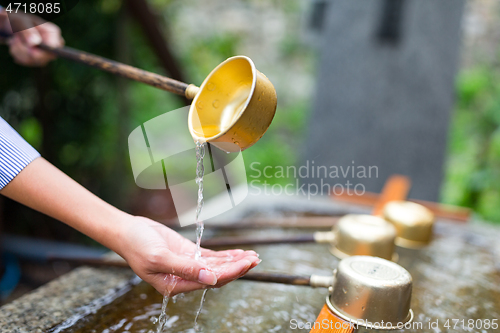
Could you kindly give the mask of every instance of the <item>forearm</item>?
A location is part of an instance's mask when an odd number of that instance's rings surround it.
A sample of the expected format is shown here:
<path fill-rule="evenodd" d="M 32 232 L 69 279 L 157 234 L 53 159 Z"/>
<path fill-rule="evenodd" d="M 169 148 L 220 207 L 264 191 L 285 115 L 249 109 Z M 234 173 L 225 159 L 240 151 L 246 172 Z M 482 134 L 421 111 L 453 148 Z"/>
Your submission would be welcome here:
<path fill-rule="evenodd" d="M 114 251 L 121 254 L 120 243 L 120 231 L 129 220 L 130 215 L 121 211 L 105 202 L 77 183 L 43 158 L 37 158 L 26 167 L 7 185 L 2 189 L 0 193 L 14 200 L 63 222 L 85 234 Z"/>
<path fill-rule="evenodd" d="M 32 161 L 9 182 L 0 193 L 23 204 L 55 218 L 71 226 L 89 236 L 122 256 L 130 266 L 142 279 L 151 284 L 162 294 L 174 295 L 181 292 L 186 292 L 211 286 L 220 287 L 244 274 L 260 262 L 255 252 L 238 250 L 217 253 L 203 249 L 204 258 L 211 260 L 213 267 L 224 267 L 215 273 L 207 263 L 185 256 L 194 252 L 196 245 L 167 227 L 142 217 L 134 217 L 117 209 L 95 196 L 44 159 L 40 157 Z M 178 275 L 182 279 L 165 279 L 168 274 Z"/>

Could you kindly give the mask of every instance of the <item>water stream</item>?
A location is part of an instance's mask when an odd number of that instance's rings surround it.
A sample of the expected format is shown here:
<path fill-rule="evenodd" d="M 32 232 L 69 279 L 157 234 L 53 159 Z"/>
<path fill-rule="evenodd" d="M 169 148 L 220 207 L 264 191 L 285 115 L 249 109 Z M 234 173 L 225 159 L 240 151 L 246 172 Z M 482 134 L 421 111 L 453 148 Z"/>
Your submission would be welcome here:
<path fill-rule="evenodd" d="M 200 217 L 201 212 L 204 203 L 203 198 L 203 184 L 204 170 L 203 159 L 204 161 L 206 143 L 204 143 L 197 141 L 196 144 L 196 157 L 197 161 L 196 174 L 196 182 L 198 185 L 198 194 L 196 212 L 195 220 L 196 222 L 196 245 L 195 260 L 200 260 L 201 256 L 200 246 L 204 228 L 204 224 Z"/>
<path fill-rule="evenodd" d="M 202 328 L 198 325 L 197 321 L 202 311 L 208 289 L 205 289 L 203 292 L 200 302 L 199 307 L 196 314 L 194 321 L 194 327 L 195 331 L 200 331 L 201 329 Z"/>
<path fill-rule="evenodd" d="M 167 307 L 169 302 L 169 296 L 165 295 L 163 298 L 163 301 L 160 315 L 158 319 L 157 333 L 162 333 L 166 324 L 168 318 L 166 312 Z"/>
<path fill-rule="evenodd" d="M 196 157 L 197 161 L 196 176 L 196 182 L 198 185 L 198 195 L 196 213 L 195 219 L 196 221 L 196 245 L 195 260 L 201 260 L 201 252 L 200 248 L 201 244 L 201 240 L 203 233 L 204 227 L 204 223 L 200 218 L 200 214 L 203 207 L 203 186 L 204 168 L 203 161 L 205 154 L 205 148 L 206 144 L 198 141 L 196 143 Z M 196 315 L 194 322 L 194 327 L 196 331 L 201 330 L 197 322 L 198 318 L 201 313 L 205 299 L 208 288 L 203 293 Z"/>
<path fill-rule="evenodd" d="M 198 185 L 198 191 L 197 204 L 195 216 L 196 226 L 196 247 L 194 255 L 195 260 L 201 260 L 201 241 L 204 229 L 204 224 L 200 217 L 203 206 L 203 187 L 204 167 L 203 162 L 204 160 L 206 143 L 197 141 L 196 144 L 196 158 L 197 162 L 196 171 L 196 182 Z M 157 333 L 163 333 L 168 318 L 166 312 L 171 292 L 175 286 L 178 280 L 177 276 L 167 275 L 164 280 L 169 280 L 167 284 L 171 290 L 166 290 L 163 299 L 161 313 L 158 319 Z M 197 310 L 194 322 L 194 328 L 197 332 L 201 329 L 198 324 L 197 321 L 201 313 L 208 289 L 203 292 L 198 310 Z"/>

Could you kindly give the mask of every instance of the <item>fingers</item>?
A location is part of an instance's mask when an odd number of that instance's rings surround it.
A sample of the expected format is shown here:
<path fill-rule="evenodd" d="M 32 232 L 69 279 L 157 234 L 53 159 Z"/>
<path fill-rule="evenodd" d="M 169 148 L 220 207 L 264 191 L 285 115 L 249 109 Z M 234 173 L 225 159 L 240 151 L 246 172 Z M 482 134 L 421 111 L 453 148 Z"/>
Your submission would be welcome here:
<path fill-rule="evenodd" d="M 252 251 L 232 250 L 228 250 L 230 251 L 208 252 L 204 253 L 201 260 L 209 266 L 219 277 L 221 272 L 226 272 L 228 267 L 242 260 L 248 261 L 251 263 L 250 268 L 255 267 L 260 261 L 256 252 Z"/>
<path fill-rule="evenodd" d="M 215 287 L 219 288 L 245 274 L 246 274 L 251 267 L 253 263 L 251 261 L 244 259 L 241 260 L 233 264 L 229 267 L 227 269 L 219 278 L 219 282 Z"/>
<path fill-rule="evenodd" d="M 20 31 L 14 34 L 17 37 L 28 47 L 33 47 L 38 45 L 42 42 L 42 38 L 37 28 L 33 27 L 25 30 Z"/>
<path fill-rule="evenodd" d="M 201 289 L 206 289 L 208 286 L 200 284 L 195 282 L 183 280 L 182 280 L 177 283 L 177 285 L 171 290 L 170 295 L 170 297 L 180 293 L 185 293 Z"/>
<path fill-rule="evenodd" d="M 239 249 L 228 250 L 220 251 L 215 251 L 207 249 L 201 249 L 202 256 L 209 257 L 232 257 L 237 259 L 241 259 L 243 257 L 252 255 L 257 257 L 259 256 L 256 252 L 252 250 L 246 251 Z"/>
<path fill-rule="evenodd" d="M 256 256 L 248 256 L 245 258 L 224 266 L 224 269 L 220 271 L 216 271 L 216 284 L 202 282 L 203 279 L 198 278 L 198 281 L 190 281 L 172 274 L 154 274 L 148 278 L 150 284 L 163 295 L 173 296 L 179 293 L 183 293 L 212 287 L 219 288 L 236 279 L 244 275 L 251 269 L 257 265 L 260 261 Z M 181 258 L 184 266 L 180 267 L 179 263 L 175 262 L 172 266 L 179 267 L 185 270 L 190 271 L 193 263 L 185 258 Z M 205 269 L 201 269 L 200 272 L 205 272 Z M 175 275 L 182 275 L 176 272 Z M 191 276 L 195 275 L 193 272 Z M 196 267 L 192 270 L 195 271 Z"/>
<path fill-rule="evenodd" d="M 158 265 L 158 269 L 162 272 L 176 275 L 186 280 L 195 282 L 206 285 L 215 285 L 217 282 L 217 277 L 213 271 L 205 264 L 190 258 L 180 257 L 174 254 L 167 256 L 163 256 L 162 261 L 155 263 Z M 168 258 L 168 260 L 163 260 L 163 258 Z"/>
<path fill-rule="evenodd" d="M 43 66 L 56 57 L 52 53 L 44 51 L 36 47 L 42 43 L 55 47 L 61 47 L 64 43 L 60 33 L 60 29 L 55 25 L 49 22 L 34 27 L 17 32 L 11 40 L 10 45 L 10 52 L 17 63 L 27 66 Z"/>
<path fill-rule="evenodd" d="M 188 281 L 172 275 L 170 274 L 157 274 L 149 278 L 147 282 L 151 284 L 158 292 L 165 296 L 171 297 L 177 294 L 207 288 L 206 285 L 191 281 Z"/>
<path fill-rule="evenodd" d="M 31 51 L 29 47 L 16 36 L 14 36 L 10 41 L 10 50 L 9 50 L 11 55 L 18 64 L 27 66 L 35 61 L 32 57 Z"/>
<path fill-rule="evenodd" d="M 45 23 L 41 24 L 36 27 L 41 37 L 44 44 L 54 47 L 61 47 L 64 45 L 64 41 L 62 37 L 61 38 L 61 33 L 60 28 L 56 25 L 50 22 Z"/>
<path fill-rule="evenodd" d="M 257 254 L 253 251 L 229 250 L 230 251 L 212 252 L 206 252 L 201 261 L 188 257 L 177 255 L 171 252 L 148 256 L 152 261 L 152 267 L 156 267 L 156 271 L 160 273 L 166 273 L 178 276 L 186 280 L 195 282 L 206 285 L 216 285 L 218 279 L 222 276 L 226 279 L 230 280 L 235 278 L 243 272 L 243 267 L 247 270 L 256 266 L 260 261 Z"/>
<path fill-rule="evenodd" d="M 201 249 L 202 256 L 214 256 L 218 257 L 229 256 L 235 256 L 245 252 L 245 251 L 241 249 L 237 249 L 220 251 L 216 251 L 208 249 L 202 248 Z"/>

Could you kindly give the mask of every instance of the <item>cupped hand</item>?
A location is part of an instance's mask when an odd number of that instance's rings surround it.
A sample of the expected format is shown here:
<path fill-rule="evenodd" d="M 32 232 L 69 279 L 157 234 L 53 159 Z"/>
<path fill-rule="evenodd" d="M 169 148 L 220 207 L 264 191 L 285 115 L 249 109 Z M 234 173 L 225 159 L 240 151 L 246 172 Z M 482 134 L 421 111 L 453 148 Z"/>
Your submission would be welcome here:
<path fill-rule="evenodd" d="M 161 224 L 143 217 L 132 217 L 131 223 L 126 223 L 122 235 L 118 252 L 128 263 L 137 275 L 150 284 L 163 295 L 172 296 L 176 294 L 206 288 L 220 287 L 232 281 L 245 274 L 259 263 L 258 255 L 253 251 L 234 250 L 216 251 L 201 249 L 201 259 L 197 261 L 194 257 L 196 245 L 173 230 Z"/>
<path fill-rule="evenodd" d="M 12 25 L 17 32 L 13 33 L 13 37 L 8 40 L 10 52 L 16 63 L 26 66 L 43 66 L 56 57 L 49 52 L 44 51 L 36 47 L 38 45 L 42 43 L 54 47 L 60 47 L 64 45 L 64 41 L 61 36 L 61 32 L 58 26 L 50 22 L 46 22 L 39 17 L 28 14 L 9 14 L 9 20 L 10 24 L 6 22 L 4 27 L 0 27 L 4 31 L 12 34 Z"/>

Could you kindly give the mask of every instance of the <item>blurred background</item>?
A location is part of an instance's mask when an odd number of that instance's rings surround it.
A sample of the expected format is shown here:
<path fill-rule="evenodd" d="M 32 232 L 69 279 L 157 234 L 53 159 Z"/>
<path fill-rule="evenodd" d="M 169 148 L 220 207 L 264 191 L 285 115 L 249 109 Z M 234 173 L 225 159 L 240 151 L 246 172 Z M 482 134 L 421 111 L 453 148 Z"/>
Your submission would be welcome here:
<path fill-rule="evenodd" d="M 154 72 L 199 85 L 212 69 L 228 57 L 239 54 L 248 55 L 275 86 L 279 101 L 274 123 L 258 144 L 243 153 L 248 173 L 252 162 L 259 161 L 262 167 L 300 165 L 326 152 L 322 164 L 342 164 L 367 153 L 364 149 L 377 152 L 373 165 L 381 165 L 381 180 L 367 184 L 367 190 L 379 192 L 386 173 L 406 173 L 419 183 L 419 176 L 433 181 L 415 192 L 414 197 L 472 208 L 479 218 L 500 224 L 500 57 L 500 2 L 493 0 L 444 1 L 435 8 L 430 0 L 421 6 L 410 0 L 373 0 L 369 6 L 359 2 L 326 0 L 305 1 L 297 0 L 210 0 L 86 0 L 54 22 L 60 26 L 67 45 Z M 13 63 L 6 46 L 0 46 L 0 114 L 52 163 L 101 198 L 130 213 L 144 215 L 161 221 L 175 218 L 175 212 L 167 191 L 143 190 L 135 185 L 130 165 L 127 138 L 133 129 L 158 115 L 185 105 L 185 101 L 172 94 L 61 59 L 39 69 L 21 67 Z M 1 233 L 98 246 L 95 242 L 63 224 L 2 197 L 0 207 Z M 415 122 L 415 131 L 401 142 L 420 142 L 418 135 L 430 139 L 417 149 L 392 146 L 388 148 L 379 143 L 377 133 L 388 133 L 406 120 L 396 114 L 401 109 L 412 111 L 425 109 Z M 50 267 L 29 276 L 32 263 L 22 263 L 23 284 L 10 299 L 67 271 L 69 267 Z M 421 86 L 434 81 L 439 86 L 430 97 Z M 284 178 L 264 179 L 270 183 L 286 184 L 295 180 Z M 406 151 L 403 164 L 395 162 L 393 153 L 399 156 L 398 149 Z M 373 104 L 372 118 L 364 123 L 363 119 Z M 390 142 L 399 141 L 390 136 L 379 140 Z M 367 18 L 372 18 L 373 27 L 366 27 Z M 415 71 L 402 71 L 395 63 Z M 374 145 L 360 149 L 368 140 Z M 427 151 L 432 152 L 427 159 L 421 158 Z M 426 74 L 437 78 L 427 82 Z M 362 135 L 366 131 L 373 134 L 368 138 Z M 393 91 L 392 82 L 401 89 Z M 400 75 L 412 75 L 410 81 Z M 389 161 L 387 168 L 383 168 L 383 161 Z"/>

